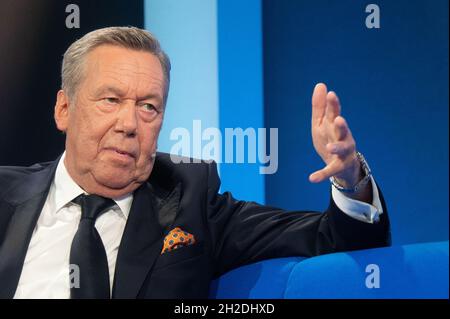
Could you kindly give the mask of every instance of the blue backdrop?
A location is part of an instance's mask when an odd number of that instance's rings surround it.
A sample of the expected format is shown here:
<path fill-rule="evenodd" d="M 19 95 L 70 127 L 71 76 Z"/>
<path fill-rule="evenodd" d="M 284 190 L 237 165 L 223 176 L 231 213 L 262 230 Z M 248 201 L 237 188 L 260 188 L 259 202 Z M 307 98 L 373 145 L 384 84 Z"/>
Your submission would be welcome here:
<path fill-rule="evenodd" d="M 328 203 L 325 195 L 329 185 L 311 185 L 308 181 L 308 174 L 322 165 L 318 156 L 314 153 L 310 135 L 311 93 L 316 82 L 323 81 L 339 95 L 343 109 L 359 148 L 366 156 L 388 204 L 392 225 L 393 242 L 397 244 L 448 239 L 448 0 L 422 1 L 375 1 L 380 8 L 380 29 L 368 29 L 365 25 L 367 1 L 339 0 L 294 1 L 290 0 L 264 0 L 263 5 L 265 121 L 266 126 L 279 127 L 280 149 L 279 172 L 266 178 L 266 202 L 288 208 L 325 209 Z"/>
<path fill-rule="evenodd" d="M 192 120 L 199 119 L 206 125 L 220 128 L 253 127 L 278 128 L 279 140 L 278 172 L 273 175 L 259 175 L 259 164 L 223 164 L 219 166 L 223 183 L 222 190 L 230 190 L 238 197 L 290 209 L 325 210 L 328 204 L 329 183 L 309 184 L 308 175 L 324 165 L 313 149 L 310 135 L 311 93 L 316 82 L 324 82 L 339 95 L 345 116 L 350 125 L 359 150 L 365 154 L 387 201 L 391 219 L 394 244 L 448 240 L 448 1 L 379 0 L 375 2 L 380 7 L 380 29 L 366 28 L 366 7 L 370 2 L 358 0 L 185 0 L 182 5 L 173 0 L 145 0 L 145 25 L 157 35 L 171 56 L 174 68 L 167 117 L 159 143 L 160 149 L 169 151 L 174 142 L 168 140 L 168 133 L 175 127 L 184 126 L 190 131 Z"/>

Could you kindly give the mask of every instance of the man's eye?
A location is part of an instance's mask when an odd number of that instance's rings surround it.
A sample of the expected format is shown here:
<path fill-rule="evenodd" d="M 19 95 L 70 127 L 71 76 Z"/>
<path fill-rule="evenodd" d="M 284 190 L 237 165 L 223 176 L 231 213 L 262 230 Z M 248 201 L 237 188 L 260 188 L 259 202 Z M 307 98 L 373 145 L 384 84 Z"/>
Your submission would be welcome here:
<path fill-rule="evenodd" d="M 157 110 L 155 106 L 154 105 L 149 103 L 144 103 L 146 104 L 142 104 L 142 108 L 146 111 L 155 111 Z"/>
<path fill-rule="evenodd" d="M 114 97 L 108 97 L 104 98 L 105 101 L 110 104 L 115 104 L 119 103 L 119 99 Z"/>

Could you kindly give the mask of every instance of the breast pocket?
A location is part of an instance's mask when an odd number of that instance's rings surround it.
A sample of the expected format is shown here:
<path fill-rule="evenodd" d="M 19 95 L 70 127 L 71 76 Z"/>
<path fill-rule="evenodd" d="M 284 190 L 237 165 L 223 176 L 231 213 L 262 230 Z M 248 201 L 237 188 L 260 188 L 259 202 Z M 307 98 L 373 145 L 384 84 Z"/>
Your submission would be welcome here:
<path fill-rule="evenodd" d="M 204 246 L 203 242 L 199 242 L 188 246 L 181 247 L 177 249 L 164 253 L 159 256 L 155 264 L 154 270 L 173 265 L 186 260 L 202 255 L 204 252 Z"/>

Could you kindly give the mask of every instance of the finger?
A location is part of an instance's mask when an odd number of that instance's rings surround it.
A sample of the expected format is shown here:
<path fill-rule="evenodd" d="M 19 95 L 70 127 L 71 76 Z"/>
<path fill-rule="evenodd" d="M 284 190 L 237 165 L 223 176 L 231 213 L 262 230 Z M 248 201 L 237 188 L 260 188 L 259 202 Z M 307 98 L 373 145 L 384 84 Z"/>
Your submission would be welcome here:
<path fill-rule="evenodd" d="M 337 140 L 341 141 L 345 139 L 349 133 L 349 130 L 348 125 L 345 119 L 341 116 L 337 116 L 334 120 L 334 128 Z"/>
<path fill-rule="evenodd" d="M 348 155 L 353 153 L 355 150 L 355 144 L 351 142 L 347 141 L 339 141 L 341 142 L 329 143 L 326 146 L 327 151 L 334 155 L 338 155 L 340 157 L 344 157 Z"/>
<path fill-rule="evenodd" d="M 336 175 L 343 170 L 342 163 L 339 161 L 334 161 L 326 166 L 322 169 L 315 172 L 310 175 L 309 178 L 310 182 L 317 183 L 321 182 L 331 177 L 332 176 Z"/>
<path fill-rule="evenodd" d="M 312 97 L 312 122 L 315 124 L 321 124 L 323 118 L 325 113 L 327 102 L 326 95 L 327 97 L 327 88 L 325 84 L 321 83 L 320 83 L 315 86 Z"/>
<path fill-rule="evenodd" d="M 329 91 L 326 97 L 327 103 L 325 114 L 326 118 L 331 122 L 333 122 L 336 117 L 340 115 L 340 104 L 337 96 L 335 92 Z"/>

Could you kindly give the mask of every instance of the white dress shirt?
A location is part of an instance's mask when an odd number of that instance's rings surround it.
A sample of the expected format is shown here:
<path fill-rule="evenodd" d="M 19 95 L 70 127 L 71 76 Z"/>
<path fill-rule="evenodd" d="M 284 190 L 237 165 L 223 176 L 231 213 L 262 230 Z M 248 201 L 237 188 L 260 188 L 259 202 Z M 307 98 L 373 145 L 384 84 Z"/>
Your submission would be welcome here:
<path fill-rule="evenodd" d="M 64 163 L 65 152 L 58 164 L 53 182 L 50 187 L 48 195 L 30 242 L 18 286 L 14 298 L 58 298 L 65 299 L 70 298 L 69 261 L 71 244 L 78 227 L 81 216 L 81 209 L 79 205 L 70 202 L 81 194 L 85 193 L 74 181 L 67 172 Z M 99 233 L 105 248 L 108 261 L 111 289 L 113 282 L 117 255 L 121 239 L 131 207 L 133 196 L 129 195 L 115 200 L 116 205 L 100 216 L 96 221 L 95 226 Z"/>
<path fill-rule="evenodd" d="M 31 238 L 18 285 L 14 298 L 41 298 L 45 299 L 52 298 L 65 299 L 70 298 L 69 260 L 71 244 L 78 227 L 81 216 L 81 207 L 71 202 L 75 198 L 84 192 L 69 175 L 64 164 L 65 152 L 59 162 L 45 203 Z M 133 198 L 131 194 L 122 198 L 114 199 L 116 205 L 100 216 L 96 221 L 95 226 L 99 233 L 106 250 L 108 261 L 111 289 L 114 281 L 114 274 L 118 250 L 130 210 Z M 380 201 L 378 191 L 372 178 L 373 198 L 372 205 L 349 198 L 333 187 L 332 196 L 337 206 L 348 215 L 363 222 L 371 223 L 376 222 L 383 211 Z"/>

